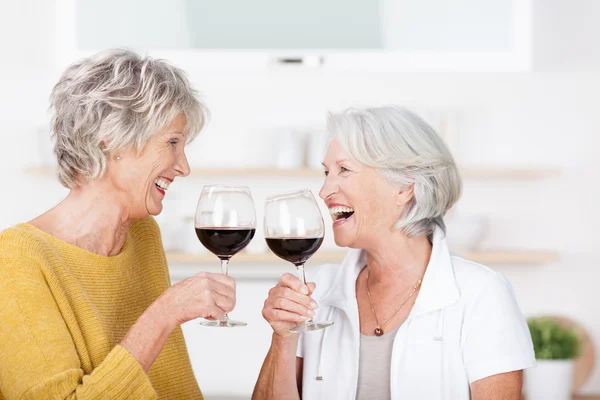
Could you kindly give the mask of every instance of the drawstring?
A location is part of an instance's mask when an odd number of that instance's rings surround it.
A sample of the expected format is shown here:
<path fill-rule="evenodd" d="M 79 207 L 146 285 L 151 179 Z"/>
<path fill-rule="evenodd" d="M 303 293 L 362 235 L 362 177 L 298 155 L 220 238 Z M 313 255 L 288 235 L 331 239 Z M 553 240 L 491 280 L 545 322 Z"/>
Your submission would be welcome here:
<path fill-rule="evenodd" d="M 432 340 L 440 342 L 440 361 L 441 365 L 440 372 L 440 383 L 441 387 L 440 393 L 443 399 L 445 392 L 444 369 L 445 371 L 444 364 L 444 345 L 443 334 L 444 312 L 445 308 L 442 308 L 439 315 L 437 324 L 436 329 L 436 333 Z"/>
<path fill-rule="evenodd" d="M 436 327 L 436 333 L 434 337 L 433 336 L 433 340 L 438 341 L 442 341 L 443 343 L 443 326 L 444 312 L 444 308 L 442 308 L 439 315 Z"/>
<path fill-rule="evenodd" d="M 323 333 L 321 339 L 319 351 L 319 360 L 316 378 L 315 379 L 319 381 L 323 381 L 323 373 L 322 375 L 324 360 L 324 356 L 323 352 L 325 339 L 325 336 L 329 330 L 329 329 L 325 328 L 327 329 L 323 329 Z M 333 321 L 332 317 L 335 309 L 334 307 L 331 307 L 328 313 L 328 315 L 326 319 L 328 321 Z"/>

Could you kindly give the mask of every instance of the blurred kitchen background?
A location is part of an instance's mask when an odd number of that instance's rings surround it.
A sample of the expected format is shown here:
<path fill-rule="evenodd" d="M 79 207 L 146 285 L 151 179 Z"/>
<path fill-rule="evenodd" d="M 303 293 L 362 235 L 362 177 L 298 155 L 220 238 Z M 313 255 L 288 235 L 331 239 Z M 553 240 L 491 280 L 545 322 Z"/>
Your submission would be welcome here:
<path fill-rule="evenodd" d="M 303 0 L 210 1 L 206 0 L 0 0 L 0 170 L 3 176 L 0 229 L 28 220 L 54 205 L 67 194 L 54 177 L 47 109 L 50 91 L 64 67 L 75 59 L 106 47 L 125 46 L 166 58 L 184 69 L 212 112 L 211 124 L 186 151 L 193 170 L 190 178 L 175 181 L 165 198 L 165 210 L 159 217 L 174 282 L 202 270 L 218 271 L 218 259 L 202 248 L 194 233 L 192 217 L 203 184 L 236 183 L 251 185 L 259 220 L 256 238 L 245 251 L 232 259 L 230 273 L 238 282 L 238 304 L 231 316 L 249 323 L 246 328 L 214 329 L 189 322 L 183 327 L 198 380 L 207 398 L 249 398 L 269 343 L 271 330 L 261 316 L 262 303 L 281 273 L 294 268 L 266 252 L 261 220 L 266 195 L 307 187 L 317 194 L 323 179 L 320 163 L 325 143 L 324 125 L 328 111 L 339 111 L 349 106 L 404 105 L 422 115 L 446 139 L 463 171 L 464 195 L 448 218 L 450 240 L 454 251 L 499 270 L 511 280 L 525 316 L 558 315 L 574 321 L 592 340 L 577 367 L 576 388 L 580 394 L 600 394 L 600 362 L 593 362 L 600 342 L 600 248 L 598 244 L 600 163 L 597 144 L 600 131 L 600 1 L 592 0 Z M 345 251 L 336 247 L 328 225 L 325 243 L 309 264 L 340 261 Z M 326 225 L 331 221 L 323 206 Z"/>

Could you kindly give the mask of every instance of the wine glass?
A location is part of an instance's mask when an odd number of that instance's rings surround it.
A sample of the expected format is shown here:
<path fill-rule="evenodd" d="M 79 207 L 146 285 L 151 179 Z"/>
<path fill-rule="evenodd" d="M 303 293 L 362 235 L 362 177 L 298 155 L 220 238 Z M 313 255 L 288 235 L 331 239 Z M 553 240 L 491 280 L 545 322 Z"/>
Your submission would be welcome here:
<path fill-rule="evenodd" d="M 275 195 L 267 197 L 265 204 L 264 226 L 266 242 L 271 251 L 281 258 L 294 264 L 299 272 L 301 282 L 306 283 L 304 264 L 319 248 L 323 242 L 324 232 L 324 222 L 315 199 L 310 190 L 300 190 L 293 192 Z M 330 321 L 315 321 L 311 318 L 291 330 L 293 332 L 300 332 L 320 330 L 334 324 Z"/>
<path fill-rule="evenodd" d="M 222 273 L 228 275 L 228 265 L 230 258 L 247 246 L 254 236 L 256 227 L 256 215 L 253 200 L 248 186 L 205 185 L 202 190 L 197 207 L 195 217 L 195 229 L 197 237 L 204 246 L 221 260 Z M 202 321 L 199 323 L 206 326 L 227 327 L 247 326 L 245 322 L 230 320 L 226 313 L 219 321 Z"/>

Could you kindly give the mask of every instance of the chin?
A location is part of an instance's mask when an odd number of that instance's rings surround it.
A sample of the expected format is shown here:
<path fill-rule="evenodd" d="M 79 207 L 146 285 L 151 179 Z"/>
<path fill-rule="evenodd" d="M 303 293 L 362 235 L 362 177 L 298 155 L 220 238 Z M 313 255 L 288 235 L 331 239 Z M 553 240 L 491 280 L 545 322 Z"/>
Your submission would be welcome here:
<path fill-rule="evenodd" d="M 156 207 L 147 210 L 148 214 L 154 216 L 158 216 L 163 210 L 163 208 L 161 207 Z"/>
<path fill-rule="evenodd" d="M 157 216 L 163 211 L 163 206 L 161 202 L 157 204 L 153 202 L 149 202 L 146 206 L 146 211 L 148 215 Z"/>
<path fill-rule="evenodd" d="M 354 243 L 354 242 L 353 238 L 348 237 L 344 235 L 335 235 L 334 233 L 334 240 L 335 244 L 339 247 L 346 247 L 351 248 Z"/>

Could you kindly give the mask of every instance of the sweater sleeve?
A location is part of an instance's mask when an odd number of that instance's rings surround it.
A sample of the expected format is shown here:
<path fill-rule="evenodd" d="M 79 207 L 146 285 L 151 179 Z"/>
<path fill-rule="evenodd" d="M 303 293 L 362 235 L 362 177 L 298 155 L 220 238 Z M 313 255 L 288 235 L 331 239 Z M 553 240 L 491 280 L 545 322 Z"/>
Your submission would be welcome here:
<path fill-rule="evenodd" d="M 111 350 L 100 365 L 86 375 L 83 370 L 71 335 L 40 267 L 45 261 L 41 252 L 29 247 L 25 240 L 18 240 L 17 234 L 0 233 L 0 391 L 5 400 L 22 399 L 151 399 L 158 398 L 148 377 L 137 360 L 122 347 L 117 346 Z"/>

